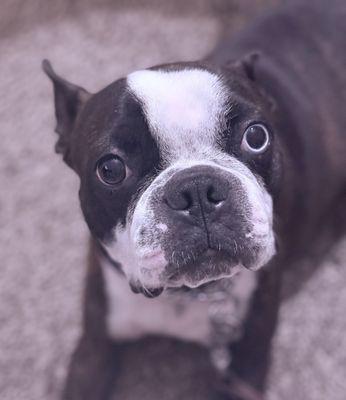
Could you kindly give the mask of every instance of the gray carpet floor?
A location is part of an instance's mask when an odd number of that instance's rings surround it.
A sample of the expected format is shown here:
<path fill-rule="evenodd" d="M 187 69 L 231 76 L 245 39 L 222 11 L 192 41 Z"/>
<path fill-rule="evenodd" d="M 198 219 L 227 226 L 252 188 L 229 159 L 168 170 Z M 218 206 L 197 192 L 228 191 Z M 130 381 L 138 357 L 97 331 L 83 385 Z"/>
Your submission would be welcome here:
<path fill-rule="evenodd" d="M 40 70 L 40 61 L 46 57 L 51 59 L 57 71 L 72 81 L 94 91 L 128 72 L 162 62 L 197 59 L 213 48 L 222 30 L 235 31 L 263 7 L 275 1 L 245 0 L 142 1 L 86 1 L 2 0 L 0 7 L 0 233 L 1 270 L 0 283 L 0 400 L 58 400 L 70 355 L 80 333 L 81 300 L 88 233 L 80 213 L 77 199 L 78 179 L 53 152 L 55 138 L 53 134 L 54 122 L 51 85 Z M 320 269 L 299 293 L 285 303 L 281 310 L 280 324 L 275 341 L 273 363 L 268 392 L 268 400 L 346 400 L 346 242 L 345 238 L 337 244 Z"/>

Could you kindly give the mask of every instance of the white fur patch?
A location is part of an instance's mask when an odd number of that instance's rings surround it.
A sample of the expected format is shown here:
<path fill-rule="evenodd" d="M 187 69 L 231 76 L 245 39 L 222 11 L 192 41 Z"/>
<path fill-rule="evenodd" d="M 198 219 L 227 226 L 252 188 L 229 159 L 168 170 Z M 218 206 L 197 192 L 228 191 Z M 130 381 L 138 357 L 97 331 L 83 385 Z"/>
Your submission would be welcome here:
<path fill-rule="evenodd" d="M 129 281 L 140 281 L 144 286 L 149 288 L 163 286 L 160 277 L 167 263 L 160 246 L 159 237 L 155 239 L 148 237 L 148 245 L 138 245 L 142 240 L 139 236 L 138 231 L 143 227 L 147 227 L 141 216 L 146 217 L 146 214 L 140 214 L 140 220 L 133 224 L 124 228 L 119 225 L 115 227 L 113 232 L 114 238 L 112 242 L 103 244 L 111 258 L 119 263 L 122 269 Z M 152 229 L 158 235 L 160 231 Z"/>
<path fill-rule="evenodd" d="M 215 304 L 204 298 L 187 299 L 183 293 L 173 293 L 165 292 L 155 299 L 149 299 L 140 294 L 133 294 L 126 279 L 122 276 L 104 259 L 102 263 L 102 270 L 104 275 L 106 294 L 108 303 L 107 324 L 108 333 L 111 338 L 121 340 L 135 340 L 146 335 L 163 335 L 200 343 L 207 345 L 212 345 L 213 337 L 211 322 L 211 313 L 215 308 Z M 234 318 L 241 324 L 246 314 L 251 296 L 256 284 L 256 275 L 249 271 L 243 270 L 235 277 L 232 292 L 234 299 L 234 315 L 229 316 Z"/>
<path fill-rule="evenodd" d="M 155 71 L 145 70 L 134 72 L 127 77 L 127 82 L 131 91 L 140 100 L 152 133 L 158 142 L 164 157 L 171 160 L 189 154 L 193 154 L 196 149 L 209 148 L 214 143 L 217 133 L 222 127 L 225 119 L 226 105 L 228 97 L 228 91 L 218 76 L 202 69 L 186 69 L 177 71 L 165 71 L 161 70 Z"/>

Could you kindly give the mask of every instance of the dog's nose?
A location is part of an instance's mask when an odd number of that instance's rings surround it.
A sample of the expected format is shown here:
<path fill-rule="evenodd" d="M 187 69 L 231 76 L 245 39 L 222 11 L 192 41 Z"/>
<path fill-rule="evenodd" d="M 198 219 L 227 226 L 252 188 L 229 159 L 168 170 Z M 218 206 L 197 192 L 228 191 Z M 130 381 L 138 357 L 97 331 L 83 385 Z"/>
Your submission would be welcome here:
<path fill-rule="evenodd" d="M 217 169 L 207 166 L 198 166 L 186 169 L 178 173 L 166 183 L 164 194 L 164 200 L 169 207 L 175 211 L 192 211 L 196 209 L 201 209 L 206 213 L 211 213 L 227 199 L 229 191 L 229 186 L 227 181 Z"/>

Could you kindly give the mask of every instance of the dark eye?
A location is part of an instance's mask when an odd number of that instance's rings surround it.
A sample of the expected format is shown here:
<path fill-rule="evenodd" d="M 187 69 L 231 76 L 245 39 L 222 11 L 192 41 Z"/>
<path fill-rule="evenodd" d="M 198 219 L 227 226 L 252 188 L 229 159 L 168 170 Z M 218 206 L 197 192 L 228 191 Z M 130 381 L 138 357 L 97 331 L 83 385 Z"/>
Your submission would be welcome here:
<path fill-rule="evenodd" d="M 255 124 L 248 127 L 245 132 L 242 141 L 241 145 L 241 149 L 249 153 L 256 154 L 260 154 L 264 152 L 269 147 L 270 141 L 269 133 L 267 129 L 264 125 L 260 124 Z"/>
<path fill-rule="evenodd" d="M 96 171 L 98 178 L 104 183 L 109 185 L 113 185 L 121 183 L 125 179 L 126 175 L 126 168 L 125 164 L 121 158 L 117 156 L 111 154 L 103 157 L 99 160 L 97 164 Z"/>

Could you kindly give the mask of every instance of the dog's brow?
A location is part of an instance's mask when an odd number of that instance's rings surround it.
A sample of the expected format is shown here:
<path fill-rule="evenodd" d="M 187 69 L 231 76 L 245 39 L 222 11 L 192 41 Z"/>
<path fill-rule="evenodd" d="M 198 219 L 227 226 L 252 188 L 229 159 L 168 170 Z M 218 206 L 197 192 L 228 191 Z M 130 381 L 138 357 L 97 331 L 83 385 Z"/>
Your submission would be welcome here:
<path fill-rule="evenodd" d="M 214 143 L 224 121 L 225 110 L 228 98 L 228 91 L 218 76 L 206 70 L 200 69 L 189 69 L 177 71 L 138 71 L 129 75 L 127 81 L 131 91 L 141 103 L 152 133 L 162 150 L 174 156 L 192 152 L 197 148 L 209 147 Z"/>

